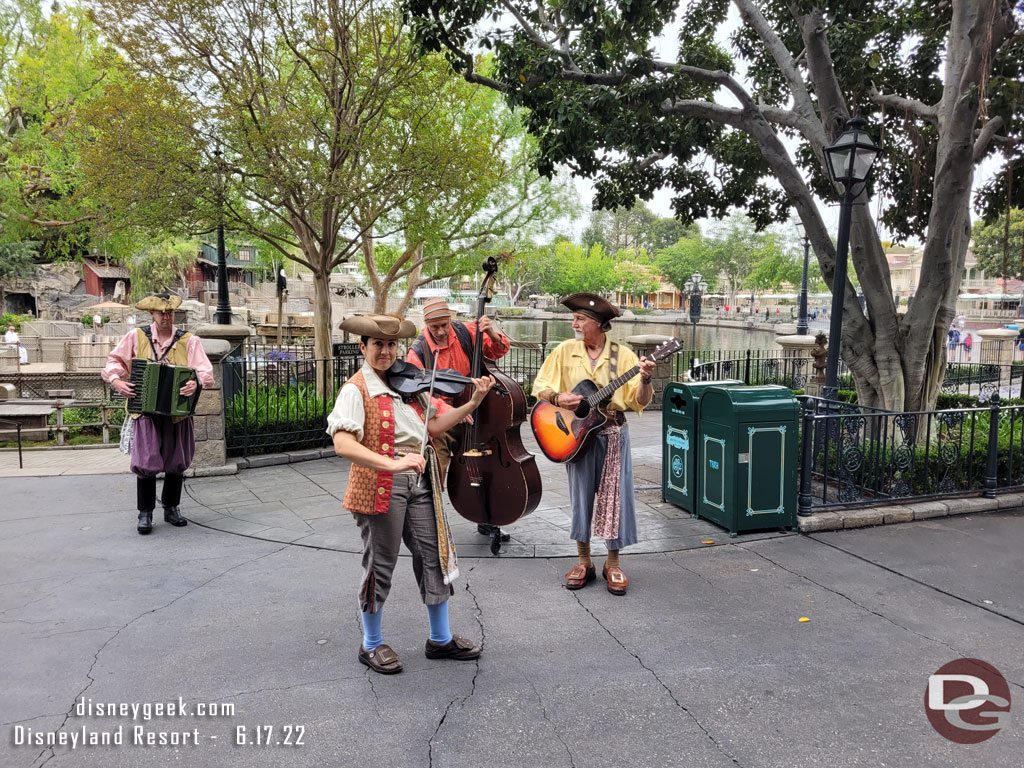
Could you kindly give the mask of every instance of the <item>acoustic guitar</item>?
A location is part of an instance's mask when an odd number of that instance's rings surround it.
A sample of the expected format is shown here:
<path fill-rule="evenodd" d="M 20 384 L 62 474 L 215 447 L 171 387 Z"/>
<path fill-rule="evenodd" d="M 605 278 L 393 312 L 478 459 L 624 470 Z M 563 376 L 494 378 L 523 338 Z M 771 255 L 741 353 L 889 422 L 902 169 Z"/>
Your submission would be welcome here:
<path fill-rule="evenodd" d="M 558 407 L 546 401 L 538 400 L 531 413 L 531 426 L 540 447 L 547 458 L 558 463 L 571 462 L 580 455 L 592 436 L 598 432 L 607 422 L 609 417 L 601 407 L 620 387 L 640 372 L 639 366 L 635 366 L 600 388 L 590 379 L 583 380 L 573 388 L 572 392 L 584 398 L 579 404 L 575 411 Z M 670 339 L 655 349 L 648 358 L 657 362 L 682 349 L 682 343 L 676 339 Z"/>

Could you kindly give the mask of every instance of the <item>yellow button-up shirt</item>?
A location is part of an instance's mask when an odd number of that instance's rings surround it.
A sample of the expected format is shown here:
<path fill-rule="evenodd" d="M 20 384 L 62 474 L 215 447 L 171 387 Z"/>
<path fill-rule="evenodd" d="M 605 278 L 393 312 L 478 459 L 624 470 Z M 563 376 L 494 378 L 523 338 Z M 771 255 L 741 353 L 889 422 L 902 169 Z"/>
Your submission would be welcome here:
<path fill-rule="evenodd" d="M 635 353 L 624 345 L 618 343 L 618 357 L 616 371 L 610 369 L 610 350 L 611 342 L 606 336 L 605 347 L 593 369 L 583 341 L 574 339 L 563 341 L 544 361 L 534 381 L 532 392 L 535 397 L 546 389 L 558 393 L 571 391 L 577 384 L 586 379 L 590 379 L 600 388 L 605 386 L 613 379 L 638 364 L 639 360 Z M 621 386 L 613 395 L 606 409 L 616 411 L 634 410 L 639 413 L 644 408 L 637 399 L 642 377 L 637 375 Z"/>

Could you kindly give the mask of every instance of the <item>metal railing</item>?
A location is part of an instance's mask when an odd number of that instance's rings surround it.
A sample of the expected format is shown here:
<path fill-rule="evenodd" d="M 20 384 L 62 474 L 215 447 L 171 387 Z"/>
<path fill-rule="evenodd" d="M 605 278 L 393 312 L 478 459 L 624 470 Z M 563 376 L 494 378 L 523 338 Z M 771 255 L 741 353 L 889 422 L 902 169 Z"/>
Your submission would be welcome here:
<path fill-rule="evenodd" d="M 48 423 L 48 429 L 55 434 L 57 446 L 63 446 L 72 432 L 90 428 L 99 428 L 103 444 L 109 444 L 111 440 L 111 431 L 116 430 L 119 434 L 126 416 L 124 409 L 124 402 L 122 398 L 119 402 L 66 402 L 58 400 L 52 403 L 55 410 L 52 423 Z M 66 412 L 70 410 L 77 416 L 81 415 L 80 409 L 97 409 L 99 418 L 91 421 L 68 420 Z"/>
<path fill-rule="evenodd" d="M 252 357 L 227 358 L 222 362 L 226 450 L 229 455 L 238 456 L 326 447 L 333 443 L 326 433 L 327 416 L 333 408 L 337 391 L 341 384 L 359 369 L 361 358 L 354 356 L 329 359 L 270 360 Z"/>
<path fill-rule="evenodd" d="M 737 379 L 748 385 L 777 384 L 798 390 L 803 389 L 814 372 L 809 359 L 805 357 L 784 356 L 781 352 L 770 350 L 751 350 L 747 349 L 738 354 L 734 350 L 705 352 L 706 357 L 697 356 L 701 363 L 689 374 L 689 354 L 676 355 L 673 364 L 673 380 L 679 381 L 687 373 L 697 380 L 706 381 L 726 379 Z M 854 389 L 853 383 L 847 367 L 840 360 L 840 389 Z"/>
<path fill-rule="evenodd" d="M 17 436 L 18 457 L 19 463 L 19 469 L 23 469 L 22 440 L 21 434 L 22 426 L 20 422 L 4 419 L 0 419 L 0 424 L 11 426 L 16 428 Z"/>
<path fill-rule="evenodd" d="M 839 410 L 834 403 L 805 397 L 801 428 L 801 453 L 799 514 L 807 515 L 836 506 L 867 505 L 896 501 L 920 500 L 980 494 L 991 499 L 999 491 L 1024 488 L 1024 405 L 1001 405 L 996 394 L 985 407 L 897 413 L 845 404 Z"/>

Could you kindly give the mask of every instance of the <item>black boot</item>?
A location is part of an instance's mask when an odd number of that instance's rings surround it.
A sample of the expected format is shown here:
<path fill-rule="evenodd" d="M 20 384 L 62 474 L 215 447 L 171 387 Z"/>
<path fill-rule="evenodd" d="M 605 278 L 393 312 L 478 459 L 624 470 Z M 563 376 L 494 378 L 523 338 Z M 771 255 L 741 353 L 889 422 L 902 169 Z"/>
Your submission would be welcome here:
<path fill-rule="evenodd" d="M 176 527 L 187 526 L 187 520 L 183 517 L 181 515 L 177 506 L 164 508 L 164 521 Z"/>
<path fill-rule="evenodd" d="M 138 517 L 138 521 L 137 530 L 139 534 L 144 535 L 149 534 L 152 530 L 152 518 L 153 510 L 140 510 Z"/>

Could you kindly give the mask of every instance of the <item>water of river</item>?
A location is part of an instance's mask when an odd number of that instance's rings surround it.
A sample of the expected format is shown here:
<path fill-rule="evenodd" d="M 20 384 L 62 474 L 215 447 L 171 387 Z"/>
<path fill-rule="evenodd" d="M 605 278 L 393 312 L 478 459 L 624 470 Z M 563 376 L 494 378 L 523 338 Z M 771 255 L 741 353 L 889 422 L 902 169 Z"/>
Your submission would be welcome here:
<path fill-rule="evenodd" d="M 756 349 L 778 349 L 775 343 L 775 333 L 768 331 L 698 326 L 696 331 L 697 349 L 735 350 Z M 566 320 L 506 319 L 501 321 L 501 328 L 512 340 L 538 342 L 543 339 L 543 325 L 547 323 L 547 338 L 550 349 L 554 343 L 573 337 L 571 322 Z M 614 341 L 626 343 L 628 338 L 633 335 L 652 334 L 676 337 L 683 341 L 686 349 L 691 347 L 692 327 L 689 323 L 620 320 L 613 321 L 612 328 L 608 335 Z"/>

